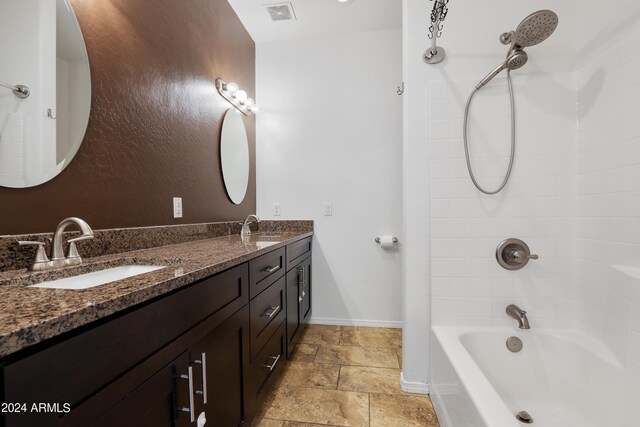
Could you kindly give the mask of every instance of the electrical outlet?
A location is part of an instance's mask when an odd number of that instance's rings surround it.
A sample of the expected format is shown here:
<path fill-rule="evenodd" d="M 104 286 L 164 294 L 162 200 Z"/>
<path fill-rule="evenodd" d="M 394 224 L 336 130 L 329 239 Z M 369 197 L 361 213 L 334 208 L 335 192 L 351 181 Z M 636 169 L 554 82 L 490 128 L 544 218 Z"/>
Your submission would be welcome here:
<path fill-rule="evenodd" d="M 281 214 L 281 212 L 280 203 L 274 203 L 273 206 L 273 216 L 280 216 Z"/>
<path fill-rule="evenodd" d="M 173 217 L 176 218 L 182 218 L 183 216 L 183 209 L 182 198 L 178 197 L 174 197 L 173 200 Z"/>
<path fill-rule="evenodd" d="M 323 206 L 324 208 L 324 216 L 332 216 L 332 203 L 330 202 L 325 202 Z"/>

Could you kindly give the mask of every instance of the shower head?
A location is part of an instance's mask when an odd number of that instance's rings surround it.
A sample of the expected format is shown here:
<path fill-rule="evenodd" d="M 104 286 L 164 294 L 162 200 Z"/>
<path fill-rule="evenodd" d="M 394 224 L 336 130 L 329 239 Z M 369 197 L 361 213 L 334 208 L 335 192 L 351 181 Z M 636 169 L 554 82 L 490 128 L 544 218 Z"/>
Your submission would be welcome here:
<path fill-rule="evenodd" d="M 559 21 L 558 15 L 554 12 L 550 10 L 540 10 L 529 15 L 519 24 L 514 33 L 515 39 L 515 44 L 521 47 L 528 47 L 536 45 L 546 40 L 557 28 Z"/>
<path fill-rule="evenodd" d="M 528 55 L 523 49 L 516 48 L 507 58 L 505 62 L 506 66 L 509 70 L 515 70 L 520 68 L 526 64 L 528 60 Z"/>
<path fill-rule="evenodd" d="M 485 77 L 480 82 L 476 87 L 476 90 L 480 90 L 484 86 L 501 72 L 506 69 L 510 71 L 515 70 L 520 68 L 526 64 L 528 60 L 528 55 L 523 49 L 519 48 L 515 48 L 509 55 L 506 60 Z"/>

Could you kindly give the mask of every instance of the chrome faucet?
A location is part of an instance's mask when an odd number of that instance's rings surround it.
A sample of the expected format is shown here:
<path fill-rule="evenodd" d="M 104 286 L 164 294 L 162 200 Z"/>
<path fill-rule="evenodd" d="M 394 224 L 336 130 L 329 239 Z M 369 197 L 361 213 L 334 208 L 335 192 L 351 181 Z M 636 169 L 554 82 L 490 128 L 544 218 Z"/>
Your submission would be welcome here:
<path fill-rule="evenodd" d="M 241 231 L 241 236 L 243 237 L 251 235 L 251 231 L 249 226 L 251 222 L 251 218 L 254 218 L 256 223 L 260 224 L 260 219 L 255 215 L 253 214 L 249 214 L 243 223 L 243 225 Z"/>
<path fill-rule="evenodd" d="M 518 321 L 519 327 L 521 329 L 530 329 L 530 325 L 525 311 L 519 308 L 517 305 L 512 304 L 506 307 L 506 314 L 510 317 Z"/>
<path fill-rule="evenodd" d="M 37 245 L 36 257 L 29 269 L 33 271 L 41 271 L 59 268 L 82 263 L 82 259 L 77 251 L 76 242 L 95 238 L 94 234 L 90 226 L 84 220 L 75 217 L 71 217 L 62 221 L 56 228 L 52 242 L 51 261 L 47 256 L 44 249 L 45 243 L 32 241 L 19 241 L 18 244 L 22 246 L 29 245 Z M 76 225 L 82 233 L 80 237 L 67 240 L 69 247 L 66 257 L 64 254 L 63 243 L 63 234 L 66 228 L 72 224 Z"/>

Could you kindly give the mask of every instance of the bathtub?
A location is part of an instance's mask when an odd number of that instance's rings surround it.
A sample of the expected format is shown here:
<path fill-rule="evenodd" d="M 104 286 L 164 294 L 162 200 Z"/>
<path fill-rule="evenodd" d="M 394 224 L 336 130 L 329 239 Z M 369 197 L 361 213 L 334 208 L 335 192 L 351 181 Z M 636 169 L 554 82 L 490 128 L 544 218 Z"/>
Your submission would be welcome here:
<path fill-rule="evenodd" d="M 527 425 L 546 427 L 623 427 L 640 426 L 640 417 L 636 412 L 640 404 L 640 384 L 632 388 L 633 379 L 626 375 L 624 367 L 606 347 L 584 335 L 563 330 L 542 329 L 520 330 L 516 328 L 463 327 L 435 326 L 432 330 L 432 362 L 430 392 L 434 406 L 442 427 L 521 427 Z M 506 339 L 515 335 L 523 341 L 523 349 L 516 354 L 506 348 Z M 533 424 L 519 422 L 514 415 L 524 410 L 532 416 Z"/>

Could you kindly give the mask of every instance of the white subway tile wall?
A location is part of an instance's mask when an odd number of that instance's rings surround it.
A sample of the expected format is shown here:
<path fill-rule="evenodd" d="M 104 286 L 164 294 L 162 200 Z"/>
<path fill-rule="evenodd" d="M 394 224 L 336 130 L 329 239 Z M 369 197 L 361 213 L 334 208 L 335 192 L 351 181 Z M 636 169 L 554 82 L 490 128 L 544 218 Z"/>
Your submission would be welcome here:
<path fill-rule="evenodd" d="M 527 311 L 533 327 L 571 327 L 601 340 L 640 381 L 640 7 L 636 0 L 621 0 L 619 7 L 602 9 L 596 0 L 585 0 L 578 9 L 578 64 L 576 73 L 517 76 L 515 80 L 518 142 L 513 177 L 502 194 L 488 197 L 475 190 L 466 172 L 462 139 L 462 116 L 466 99 L 476 81 L 440 81 L 429 84 L 429 158 L 431 195 L 433 324 L 513 324 L 503 311 L 507 304 L 516 303 Z M 492 189 L 499 183 L 507 166 L 509 150 L 509 113 L 505 77 L 480 92 L 471 109 L 470 136 L 474 169 L 483 185 Z M 522 237 L 541 258 L 517 273 L 500 268 L 493 257 L 496 245 L 506 237 Z M 594 20 L 594 9 L 604 13 Z"/>
<path fill-rule="evenodd" d="M 578 70 L 579 132 L 575 210 L 575 278 L 571 294 L 571 314 L 576 326 L 607 344 L 610 349 L 636 373 L 640 375 L 640 270 L 632 269 L 640 267 L 640 20 L 640 8 L 636 1 L 624 0 L 618 7 L 603 11 L 605 15 L 592 25 L 588 10 L 598 4 L 593 0 L 587 0 L 584 9 L 579 7 L 579 21 L 585 22 L 579 32 L 584 44 L 580 49 Z M 605 38 L 596 42 L 592 36 L 599 33 L 606 34 Z"/>
<path fill-rule="evenodd" d="M 430 83 L 428 99 L 429 113 L 429 165 L 431 192 L 432 307 L 434 324 L 504 325 L 514 323 L 504 312 L 507 305 L 515 303 L 527 310 L 533 327 L 564 326 L 568 324 L 571 272 L 571 222 L 577 136 L 576 75 L 572 73 L 517 76 L 513 73 L 517 121 L 517 153 L 511 180 L 502 193 L 487 197 L 474 187 L 468 175 L 463 148 L 463 115 L 466 101 L 477 81 L 439 81 Z M 477 178 L 485 188 L 493 190 L 501 183 L 509 161 L 510 147 L 510 107 L 507 83 L 504 75 L 476 94 L 470 111 L 469 140 L 473 168 Z M 495 260 L 495 249 L 502 240 L 511 237 L 523 239 L 540 258 L 519 271 L 506 271 Z"/>

